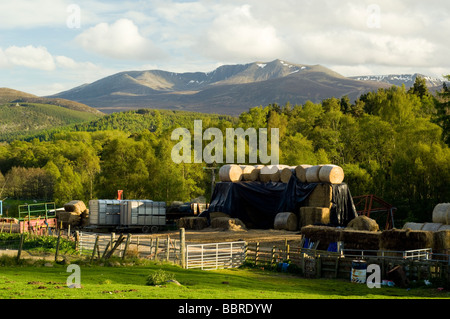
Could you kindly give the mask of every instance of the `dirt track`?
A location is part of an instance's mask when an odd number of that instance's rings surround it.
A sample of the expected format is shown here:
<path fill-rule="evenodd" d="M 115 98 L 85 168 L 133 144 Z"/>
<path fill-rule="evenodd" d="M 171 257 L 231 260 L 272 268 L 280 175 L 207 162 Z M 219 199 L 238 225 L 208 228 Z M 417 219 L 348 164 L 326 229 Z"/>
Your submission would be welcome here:
<path fill-rule="evenodd" d="M 300 231 L 291 231 L 268 229 L 267 230 L 251 229 L 244 231 L 234 231 L 218 229 L 214 229 L 209 227 L 201 230 L 186 230 L 185 233 L 186 242 L 191 243 L 204 243 L 225 242 L 245 240 L 249 243 L 258 242 L 263 243 L 266 245 L 273 243 L 274 244 L 283 244 L 286 238 L 290 245 L 299 244 L 301 239 Z M 177 230 L 173 231 L 162 232 L 154 235 L 158 237 L 163 237 L 168 235 L 172 238 L 179 238 L 179 231 Z"/>

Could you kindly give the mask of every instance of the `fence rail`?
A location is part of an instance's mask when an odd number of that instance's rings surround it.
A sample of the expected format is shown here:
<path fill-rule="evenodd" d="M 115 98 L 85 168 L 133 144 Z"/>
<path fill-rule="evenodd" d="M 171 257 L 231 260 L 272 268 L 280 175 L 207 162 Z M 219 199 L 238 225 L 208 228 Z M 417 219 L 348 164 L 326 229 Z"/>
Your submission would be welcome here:
<path fill-rule="evenodd" d="M 156 260 L 164 260 L 176 263 L 180 263 L 180 240 L 173 239 L 168 236 L 166 238 L 162 238 L 149 235 L 137 235 L 133 236 L 128 234 L 125 240 L 118 244 L 112 255 L 120 257 L 124 257 L 125 255 Z M 87 233 L 81 232 L 79 242 L 79 251 L 81 255 L 91 256 L 91 259 L 95 258 L 100 259 L 116 244 L 119 237 L 115 234 L 105 234 Z"/>
<path fill-rule="evenodd" d="M 337 252 L 333 252 L 301 247 L 291 247 L 287 244 L 280 246 L 266 247 L 262 247 L 257 243 L 247 244 L 246 260 L 249 262 L 261 267 L 273 267 L 283 263 L 288 263 L 290 268 L 293 264 L 305 277 L 312 278 L 348 278 L 351 271 L 353 260 L 357 259 L 364 260 L 369 264 L 377 264 L 380 266 L 383 278 L 387 277 L 389 271 L 399 264 L 403 267 L 408 278 L 412 280 L 438 278 L 450 282 L 450 255 L 432 253 L 431 249 L 425 249 L 409 251 L 353 250 L 344 250 Z"/>
<path fill-rule="evenodd" d="M 242 241 L 236 242 L 228 242 L 205 244 L 196 244 L 186 245 L 186 268 L 199 268 L 203 270 L 226 268 L 233 268 L 240 267 L 245 262 L 246 242 Z"/>

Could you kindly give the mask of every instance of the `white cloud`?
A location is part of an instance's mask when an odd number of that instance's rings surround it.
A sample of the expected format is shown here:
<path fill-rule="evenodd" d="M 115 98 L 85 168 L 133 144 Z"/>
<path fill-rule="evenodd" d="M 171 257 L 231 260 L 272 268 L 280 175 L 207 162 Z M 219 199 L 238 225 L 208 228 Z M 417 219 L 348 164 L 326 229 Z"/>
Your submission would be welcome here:
<path fill-rule="evenodd" d="M 76 37 L 76 41 L 87 51 L 92 51 L 101 55 L 117 59 L 131 59 L 144 60 L 154 58 L 162 57 L 162 51 L 155 46 L 152 41 L 142 36 L 134 22 L 128 19 L 121 19 L 112 24 L 101 23 L 85 31 Z"/>
<path fill-rule="evenodd" d="M 251 59 L 275 59 L 281 57 L 287 49 L 286 45 L 277 33 L 277 29 L 274 26 L 259 20 L 254 17 L 251 10 L 251 6 L 247 5 L 243 5 L 238 7 L 222 7 L 223 11 L 219 13 L 212 23 L 210 27 L 198 45 L 201 49 L 205 48 L 208 56 L 218 59 L 222 59 L 240 61 Z"/>
<path fill-rule="evenodd" d="M 16 0 L 12 1 L 0 1 L 0 29 L 26 28 L 60 25 L 64 26 L 67 18 L 66 8 L 70 2 L 64 0 Z"/>
<path fill-rule="evenodd" d="M 22 66 L 28 68 L 44 70 L 48 71 L 56 69 L 55 63 L 52 55 L 48 52 L 46 48 L 41 46 L 37 47 L 30 45 L 22 47 L 14 46 L 9 47 L 4 50 L 4 58 L 6 58 L 6 64 L 12 66 Z"/>

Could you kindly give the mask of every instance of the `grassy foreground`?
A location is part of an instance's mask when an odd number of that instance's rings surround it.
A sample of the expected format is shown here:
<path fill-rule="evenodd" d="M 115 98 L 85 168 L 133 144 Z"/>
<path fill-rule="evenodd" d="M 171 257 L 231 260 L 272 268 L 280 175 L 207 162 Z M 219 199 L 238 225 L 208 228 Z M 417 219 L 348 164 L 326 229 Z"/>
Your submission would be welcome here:
<path fill-rule="evenodd" d="M 450 298 L 450 291 L 426 287 L 403 289 L 395 287 L 369 288 L 363 284 L 356 284 L 345 280 L 307 279 L 291 274 L 247 268 L 209 271 L 195 270 L 187 270 L 175 265 L 147 262 L 137 265 L 120 263 L 116 261 L 107 265 L 99 265 L 79 264 L 81 288 L 68 288 L 67 281 L 72 272 L 68 272 L 67 266 L 43 261 L 27 262 L 16 264 L 5 262 L 5 257 L 0 257 L 0 299 L 7 299 L 369 299 L 402 298 Z M 178 282 L 165 283 L 161 285 L 147 285 L 148 277 L 162 271 Z"/>

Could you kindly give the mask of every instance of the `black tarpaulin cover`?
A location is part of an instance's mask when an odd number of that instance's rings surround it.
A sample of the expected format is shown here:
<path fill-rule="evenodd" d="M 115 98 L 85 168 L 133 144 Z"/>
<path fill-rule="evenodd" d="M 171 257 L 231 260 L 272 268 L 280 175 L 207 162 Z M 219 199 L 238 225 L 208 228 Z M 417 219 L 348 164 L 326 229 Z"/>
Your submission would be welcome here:
<path fill-rule="evenodd" d="M 316 183 L 302 183 L 293 175 L 288 183 L 267 182 L 269 183 L 247 181 L 239 182 L 219 182 L 215 186 L 208 211 L 201 215 L 208 217 L 210 212 L 223 212 L 233 218 L 238 218 L 242 221 L 250 228 L 268 229 L 273 228 L 275 217 L 279 212 L 299 212 L 299 208 L 305 205 L 305 201 L 316 186 Z M 356 216 L 356 212 L 350 192 L 346 184 L 332 185 L 333 193 L 331 215 L 331 224 L 335 226 L 346 226 L 347 223 Z"/>

